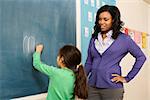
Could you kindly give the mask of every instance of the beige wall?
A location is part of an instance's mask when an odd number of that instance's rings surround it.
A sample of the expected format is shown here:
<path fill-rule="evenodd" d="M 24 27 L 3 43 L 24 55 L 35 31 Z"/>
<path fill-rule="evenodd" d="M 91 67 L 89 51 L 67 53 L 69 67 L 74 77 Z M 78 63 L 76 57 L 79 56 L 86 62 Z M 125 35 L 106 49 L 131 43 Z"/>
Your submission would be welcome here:
<path fill-rule="evenodd" d="M 148 25 L 149 18 L 148 20 L 149 12 L 149 8 L 148 4 L 144 2 L 141 0 L 119 0 L 117 1 L 117 5 L 121 11 L 122 19 L 125 23 L 125 27 L 126 27 L 137 30 L 143 32 L 148 32 Z M 131 81 L 129 83 L 125 84 L 125 91 L 124 100 L 150 100 L 149 98 L 150 90 L 150 86 L 147 84 L 150 84 L 149 79 L 150 75 L 147 73 L 150 73 L 149 66 L 150 66 L 149 62 L 148 49 L 142 49 L 147 56 L 148 59 L 147 60 L 143 67 L 136 77 Z M 122 66 L 123 71 L 123 75 L 126 75 L 132 67 L 132 66 L 134 62 L 134 59 L 129 53 L 123 60 L 121 64 Z"/>
<path fill-rule="evenodd" d="M 148 63 L 148 67 L 147 65 L 148 69 L 148 73 L 149 71 L 148 78 L 148 85 L 149 83 L 148 87 L 149 85 L 148 90 L 149 95 L 148 96 L 148 100 L 150 100 L 150 37 L 149 35 L 148 42 L 149 42 L 148 49 L 149 47 L 148 52 L 149 58 Z M 149 6 L 148 15 L 149 13 L 148 18 L 148 32 L 150 35 L 150 4 Z"/>

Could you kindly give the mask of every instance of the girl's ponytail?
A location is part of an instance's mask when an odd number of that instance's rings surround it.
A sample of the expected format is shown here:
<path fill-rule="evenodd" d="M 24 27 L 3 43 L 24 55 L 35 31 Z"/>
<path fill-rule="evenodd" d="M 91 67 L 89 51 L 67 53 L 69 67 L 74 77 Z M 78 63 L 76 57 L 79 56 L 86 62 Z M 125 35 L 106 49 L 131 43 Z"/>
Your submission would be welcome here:
<path fill-rule="evenodd" d="M 64 59 L 62 63 L 68 68 L 72 70 L 74 72 L 75 76 L 75 83 L 74 92 L 74 96 L 78 96 L 78 98 L 85 99 L 87 99 L 88 95 L 87 79 L 86 74 L 82 65 L 78 65 L 81 63 L 81 52 L 74 46 L 68 45 L 66 45 L 60 49 L 59 54 L 58 54 L 60 58 L 63 57 L 63 59 Z"/>
<path fill-rule="evenodd" d="M 86 99 L 87 99 L 88 95 L 88 91 L 87 78 L 86 74 L 84 70 L 83 65 L 81 65 L 81 64 L 77 66 L 75 73 L 76 78 L 75 82 L 75 86 L 74 91 L 75 95 L 79 97 L 77 98 Z"/>

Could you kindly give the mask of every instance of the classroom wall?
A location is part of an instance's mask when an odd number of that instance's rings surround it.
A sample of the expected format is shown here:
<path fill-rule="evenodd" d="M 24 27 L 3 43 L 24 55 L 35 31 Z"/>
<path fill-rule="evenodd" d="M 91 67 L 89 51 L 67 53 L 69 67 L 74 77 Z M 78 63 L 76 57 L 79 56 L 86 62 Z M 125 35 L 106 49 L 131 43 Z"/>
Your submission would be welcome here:
<path fill-rule="evenodd" d="M 150 35 L 150 6 L 149 4 L 148 11 L 148 32 Z M 149 83 L 148 87 L 148 91 L 149 95 L 148 96 L 148 100 L 150 100 L 150 74 L 148 74 L 148 85 Z M 148 60 L 149 58 L 148 62 L 149 60 L 148 64 L 147 68 L 148 66 L 148 71 L 150 71 L 150 49 L 148 51 L 149 56 Z M 148 47 L 149 45 L 149 49 L 150 47 L 150 36 L 148 40 L 149 44 Z"/>
<path fill-rule="evenodd" d="M 143 1 L 141 0 L 131 0 L 133 1 L 127 0 L 119 0 L 117 1 L 117 5 L 121 11 L 122 19 L 125 23 L 125 27 L 126 27 L 137 30 L 137 31 L 146 32 L 148 33 L 148 24 L 149 19 L 148 19 L 150 15 L 149 14 L 149 5 Z M 150 68 L 149 67 L 150 65 L 148 61 L 149 61 L 148 48 L 146 49 L 142 49 L 146 55 L 147 56 L 147 60 L 143 67 L 136 77 L 131 81 L 129 83 L 125 84 L 125 91 L 124 100 L 150 100 L 149 98 L 150 90 L 149 84 L 150 84 L 149 80 L 149 76 Z M 123 75 L 126 75 L 128 72 L 132 67 L 134 61 L 133 57 L 129 54 L 123 59 L 121 64 L 122 66 L 123 71 Z"/>
<path fill-rule="evenodd" d="M 46 100 L 47 93 L 43 93 L 41 94 L 33 95 L 24 97 L 11 99 L 12 100 Z"/>

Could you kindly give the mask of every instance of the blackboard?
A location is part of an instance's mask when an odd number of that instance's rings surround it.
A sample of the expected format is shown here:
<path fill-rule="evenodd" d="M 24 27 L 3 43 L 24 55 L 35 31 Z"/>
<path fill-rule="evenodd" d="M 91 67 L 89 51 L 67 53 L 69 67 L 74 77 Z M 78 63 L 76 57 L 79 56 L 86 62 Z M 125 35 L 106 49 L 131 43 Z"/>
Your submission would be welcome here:
<path fill-rule="evenodd" d="M 51 65 L 56 65 L 56 58 L 59 48 L 66 44 L 71 44 L 75 45 L 76 37 L 75 32 L 76 34 L 76 21 L 75 0 L 0 0 L 0 100 L 8 100 L 13 98 L 26 96 L 34 94 L 42 93 L 47 91 L 48 82 L 48 78 L 44 75 L 34 69 L 32 65 L 32 55 L 35 49 L 35 45 L 39 43 L 44 43 L 44 51 L 42 55 L 42 60 L 47 64 Z"/>

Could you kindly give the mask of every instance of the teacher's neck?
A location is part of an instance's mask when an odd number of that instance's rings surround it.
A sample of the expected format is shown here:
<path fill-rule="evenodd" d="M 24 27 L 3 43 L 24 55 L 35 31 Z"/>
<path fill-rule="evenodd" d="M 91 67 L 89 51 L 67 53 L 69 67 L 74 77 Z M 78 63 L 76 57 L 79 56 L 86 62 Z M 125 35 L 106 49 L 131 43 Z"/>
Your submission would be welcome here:
<path fill-rule="evenodd" d="M 102 40 L 103 40 L 107 37 L 106 32 L 105 34 L 101 34 L 102 38 Z"/>
<path fill-rule="evenodd" d="M 101 35 L 103 40 L 108 36 L 106 35 L 109 31 L 110 30 L 106 31 L 101 31 Z"/>

